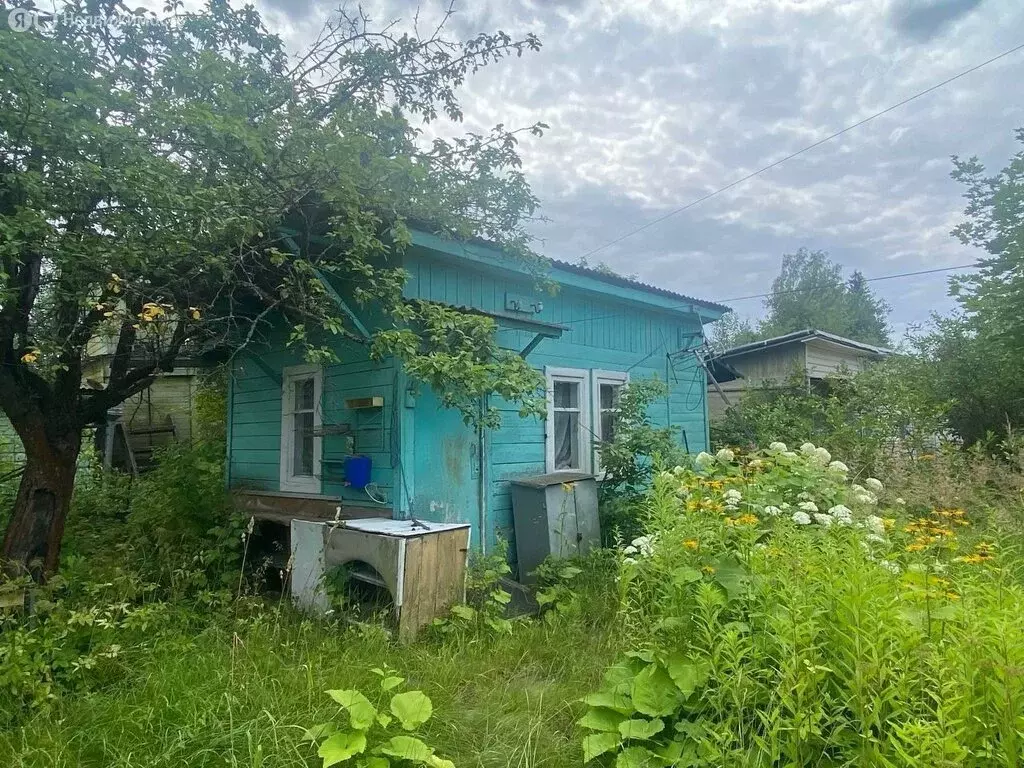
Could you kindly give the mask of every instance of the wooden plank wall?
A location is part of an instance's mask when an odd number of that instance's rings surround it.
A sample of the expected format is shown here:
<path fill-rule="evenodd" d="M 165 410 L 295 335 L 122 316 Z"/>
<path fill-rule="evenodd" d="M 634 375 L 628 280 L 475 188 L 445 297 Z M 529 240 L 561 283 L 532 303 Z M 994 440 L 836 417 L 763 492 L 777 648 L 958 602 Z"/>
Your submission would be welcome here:
<path fill-rule="evenodd" d="M 414 249 L 406 267 L 411 274 L 406 295 L 504 313 L 506 292 L 542 299 L 544 308 L 534 319 L 570 327 L 560 339 L 544 339 L 527 360 L 538 369 L 549 366 L 629 372 L 632 379 L 656 377 L 669 382 L 670 396 L 653 404 L 649 412 L 654 423 L 678 426 L 679 442 L 694 452 L 707 449 L 706 388 L 704 374 L 691 353 L 680 356 L 667 365 L 666 354 L 677 350 L 686 342 L 685 335 L 700 330 L 696 318 L 653 309 L 648 310 L 629 303 L 566 287 L 554 296 L 540 292 L 529 278 L 488 273 L 469 265 L 432 257 L 428 251 Z M 492 547 L 499 536 L 510 542 L 514 552 L 514 534 L 511 507 L 510 478 L 544 472 L 544 421 L 519 418 L 516 408 L 501 404 L 503 427 L 489 434 L 488 497 L 488 544 Z M 530 332 L 503 330 L 498 334 L 501 346 L 520 351 L 534 336 Z M 477 517 L 471 512 L 462 518 L 476 526 Z"/>

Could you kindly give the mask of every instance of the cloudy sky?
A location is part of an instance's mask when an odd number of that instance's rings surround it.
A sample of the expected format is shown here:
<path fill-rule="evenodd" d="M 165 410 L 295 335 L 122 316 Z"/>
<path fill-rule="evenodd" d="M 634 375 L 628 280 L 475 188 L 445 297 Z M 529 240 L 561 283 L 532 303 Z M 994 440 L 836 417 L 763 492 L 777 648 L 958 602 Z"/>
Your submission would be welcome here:
<path fill-rule="evenodd" d="M 523 141 L 525 169 L 550 221 L 533 227 L 543 254 L 571 261 L 713 190 L 1008 49 L 1024 43 L 1024 4 L 1018 0 L 461 0 L 451 31 L 461 37 L 480 31 L 536 32 L 543 41 L 542 52 L 498 64 L 473 78 L 463 92 L 468 129 L 482 130 L 493 124 L 526 125 L 542 119 L 552 127 L 543 138 Z M 643 280 L 700 297 L 721 300 L 765 291 L 778 271 L 781 255 L 803 246 L 828 250 L 837 261 L 870 277 L 973 262 L 977 254 L 949 236 L 962 211 L 961 189 L 949 176 L 951 154 L 976 155 L 996 170 L 1017 150 L 1012 131 L 1024 125 L 1024 51 L 1019 51 L 846 135 L 589 257 Z M 951 307 L 944 274 L 875 283 L 876 290 L 895 307 L 890 320 L 897 332 Z M 309 38 L 336 4 L 307 0 L 260 0 L 270 23 L 296 46 Z M 403 5 L 402 0 L 364 0 L 363 5 L 376 20 L 410 19 L 419 4 L 422 19 L 444 9 L 438 0 Z M 730 303 L 740 315 L 756 316 L 762 312 L 760 299 Z"/>

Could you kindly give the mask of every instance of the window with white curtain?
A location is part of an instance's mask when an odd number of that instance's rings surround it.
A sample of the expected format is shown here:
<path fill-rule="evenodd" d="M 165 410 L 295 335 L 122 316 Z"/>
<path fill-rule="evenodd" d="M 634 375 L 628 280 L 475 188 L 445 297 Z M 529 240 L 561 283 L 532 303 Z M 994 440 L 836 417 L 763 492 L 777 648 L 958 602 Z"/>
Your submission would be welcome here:
<path fill-rule="evenodd" d="M 322 396 L 322 369 L 317 366 L 306 365 L 284 368 L 282 383 L 282 419 L 280 465 L 280 490 L 307 493 L 319 493 L 321 489 L 320 472 L 322 453 L 322 437 L 320 433 L 322 426 L 321 400 Z"/>
<path fill-rule="evenodd" d="M 546 464 L 548 471 L 590 471 L 592 451 L 589 376 L 587 370 L 547 367 L 545 371 L 547 383 Z"/>

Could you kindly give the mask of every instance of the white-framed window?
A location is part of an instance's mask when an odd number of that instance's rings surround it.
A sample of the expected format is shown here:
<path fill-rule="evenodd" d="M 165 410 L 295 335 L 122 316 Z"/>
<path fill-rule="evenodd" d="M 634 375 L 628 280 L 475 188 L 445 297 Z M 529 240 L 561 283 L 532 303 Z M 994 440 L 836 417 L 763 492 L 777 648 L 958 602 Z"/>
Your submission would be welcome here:
<path fill-rule="evenodd" d="M 629 373 L 603 370 L 591 370 L 591 383 L 595 450 L 594 467 L 595 473 L 600 474 L 600 443 L 611 440 L 613 436 L 615 416 L 618 410 L 619 396 L 622 388 L 629 380 Z"/>
<path fill-rule="evenodd" d="M 321 409 L 322 391 L 322 368 L 314 365 L 301 365 L 284 368 L 282 382 L 282 418 L 280 464 L 280 490 L 305 493 L 321 493 L 320 471 L 322 455 L 322 413 Z"/>
<path fill-rule="evenodd" d="M 591 416 L 589 387 L 590 379 L 588 370 L 547 367 L 545 373 L 547 384 L 546 465 L 548 471 L 576 471 L 589 472 L 591 468 L 592 445 L 591 440 Z"/>

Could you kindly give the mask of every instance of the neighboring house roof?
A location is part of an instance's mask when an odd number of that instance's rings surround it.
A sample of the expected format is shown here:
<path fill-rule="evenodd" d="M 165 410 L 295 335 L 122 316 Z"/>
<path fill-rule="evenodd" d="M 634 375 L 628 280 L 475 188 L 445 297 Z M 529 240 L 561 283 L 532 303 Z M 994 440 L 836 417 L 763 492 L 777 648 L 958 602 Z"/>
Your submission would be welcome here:
<path fill-rule="evenodd" d="M 716 359 L 724 359 L 786 344 L 818 339 L 880 357 L 884 357 L 896 354 L 892 349 L 876 346 L 830 333 L 813 329 L 804 329 L 768 339 L 751 342 L 730 348 L 715 356 Z"/>

